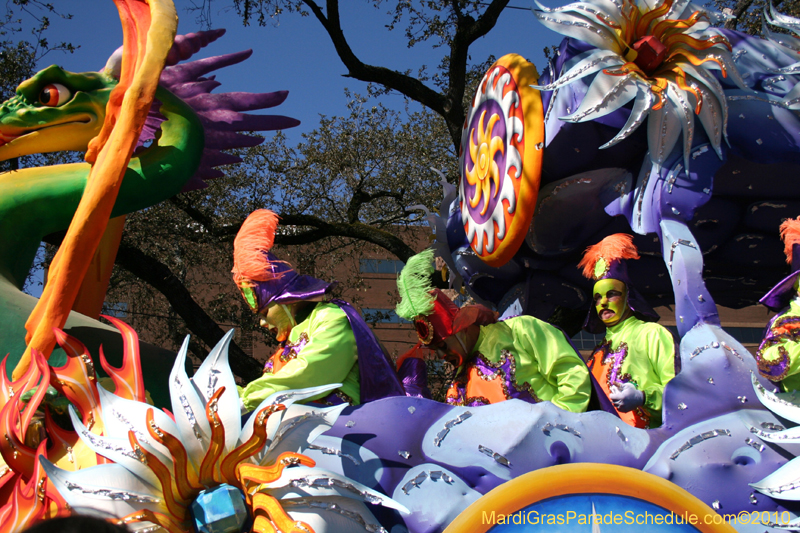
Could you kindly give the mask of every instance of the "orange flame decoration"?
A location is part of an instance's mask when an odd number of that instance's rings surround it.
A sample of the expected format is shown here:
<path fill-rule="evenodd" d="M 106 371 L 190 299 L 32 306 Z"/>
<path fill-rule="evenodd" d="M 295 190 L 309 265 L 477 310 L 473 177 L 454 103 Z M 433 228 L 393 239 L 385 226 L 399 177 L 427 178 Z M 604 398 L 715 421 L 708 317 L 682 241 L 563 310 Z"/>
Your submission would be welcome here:
<path fill-rule="evenodd" d="M 111 316 L 101 315 L 105 319 L 111 322 L 120 332 L 123 338 L 123 365 L 119 368 L 114 368 L 107 362 L 101 346 L 100 351 L 100 362 L 103 369 L 112 379 L 116 387 L 115 394 L 126 399 L 142 402 L 146 402 L 144 382 L 139 353 L 139 347 L 138 336 L 131 326 L 120 320 Z"/>
<path fill-rule="evenodd" d="M 0 501 L 6 502 L 0 509 L 0 533 L 11 533 L 25 528 L 35 521 L 44 517 L 52 501 L 57 509 L 64 501 L 49 483 L 38 459 L 39 455 L 47 457 L 47 440 L 42 440 L 36 449 L 25 445 L 25 439 L 29 424 L 36 410 L 44 397 L 50 377 L 50 370 L 42 354 L 37 351 L 33 353 L 33 364 L 19 380 L 9 381 L 6 372 L 6 359 L 0 365 L 0 382 L 4 404 L 0 414 L 0 453 L 6 465 L 0 475 Z M 20 397 L 30 391 L 35 391 L 27 404 L 20 410 Z"/>
<path fill-rule="evenodd" d="M 64 499 L 47 479 L 38 459 L 42 455 L 63 467 L 72 471 L 110 461 L 88 449 L 76 432 L 62 429 L 53 419 L 49 409 L 45 409 L 44 425 L 47 438 L 41 441 L 36 449 L 25 444 L 27 431 L 36 412 L 45 396 L 48 385 L 52 385 L 80 411 L 82 422 L 96 434 L 102 434 L 102 416 L 94 365 L 87 349 L 81 342 L 56 328 L 54 335 L 69 359 L 64 366 L 56 368 L 48 366 L 46 359 L 37 349 L 32 352 L 34 362 L 19 379 L 11 381 L 8 377 L 6 368 L 7 358 L 0 362 L 0 400 L 3 406 L 0 410 L 0 451 L 5 465 L 0 471 L 0 502 L 6 502 L 0 509 L 0 533 L 10 533 L 23 529 L 36 521 L 67 509 Z M 101 363 L 113 378 L 118 390 L 117 395 L 139 401 L 144 399 L 144 386 L 138 347 L 138 337 L 129 325 L 113 318 L 125 341 L 122 369 L 113 368 L 101 356 Z M 21 396 L 30 391 L 35 391 L 28 402 L 20 409 Z"/>

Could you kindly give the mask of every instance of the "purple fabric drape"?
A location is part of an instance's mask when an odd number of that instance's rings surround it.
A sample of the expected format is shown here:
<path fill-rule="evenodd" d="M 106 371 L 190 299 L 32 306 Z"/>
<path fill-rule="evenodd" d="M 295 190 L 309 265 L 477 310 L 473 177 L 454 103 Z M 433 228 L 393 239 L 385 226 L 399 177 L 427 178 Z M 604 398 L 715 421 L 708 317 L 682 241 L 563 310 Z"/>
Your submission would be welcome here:
<path fill-rule="evenodd" d="M 354 334 L 357 346 L 360 383 L 361 404 L 391 396 L 405 396 L 405 391 L 388 357 L 383 351 L 374 335 L 357 310 L 352 305 L 342 300 L 334 299 L 330 301 L 341 308 L 347 316 Z"/>
<path fill-rule="evenodd" d="M 398 371 L 398 375 L 401 380 L 407 396 L 411 397 L 431 399 L 431 394 L 427 384 L 427 366 L 425 361 L 421 359 L 413 357 L 408 357 L 402 363 Z"/>

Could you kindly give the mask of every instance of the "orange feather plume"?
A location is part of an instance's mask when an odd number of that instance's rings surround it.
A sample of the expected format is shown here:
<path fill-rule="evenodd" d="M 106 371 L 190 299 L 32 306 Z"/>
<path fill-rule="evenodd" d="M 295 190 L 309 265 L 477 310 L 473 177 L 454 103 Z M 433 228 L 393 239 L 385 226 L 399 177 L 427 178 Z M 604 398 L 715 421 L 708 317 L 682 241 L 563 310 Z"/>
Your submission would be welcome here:
<path fill-rule="evenodd" d="M 578 266 L 583 268 L 583 275 L 592 280 L 595 265 L 600 258 L 602 258 L 609 263 L 616 260 L 637 259 L 639 258 L 638 250 L 633 243 L 633 236 L 626 234 L 619 233 L 608 236 L 598 243 L 587 248 L 581 261 Z"/>
<path fill-rule="evenodd" d="M 274 239 L 279 220 L 278 215 L 268 209 L 259 209 L 249 215 L 242 225 L 234 241 L 234 265 L 232 270 L 233 278 L 237 285 L 246 284 L 251 284 L 256 281 L 267 281 L 276 277 L 271 262 L 267 256 L 274 243 Z"/>
<path fill-rule="evenodd" d="M 794 244 L 800 243 L 800 217 L 786 220 L 780 225 L 780 234 L 785 246 L 784 250 L 786 257 L 786 262 L 791 265 L 792 263 L 792 248 Z"/>

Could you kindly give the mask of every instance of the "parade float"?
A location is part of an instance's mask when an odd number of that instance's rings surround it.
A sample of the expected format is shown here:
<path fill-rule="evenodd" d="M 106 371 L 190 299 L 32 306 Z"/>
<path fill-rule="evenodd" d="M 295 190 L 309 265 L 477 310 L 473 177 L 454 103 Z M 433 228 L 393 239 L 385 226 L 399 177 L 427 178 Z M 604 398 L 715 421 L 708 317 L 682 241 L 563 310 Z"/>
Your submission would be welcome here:
<path fill-rule="evenodd" d="M 243 421 L 238 391 L 227 361 L 228 333 L 191 378 L 184 369 L 188 340 L 159 381 L 159 352 L 147 353 L 130 327 L 112 318 L 117 331 L 70 311 L 99 243 L 118 229 L 108 219 L 151 205 L 214 175 L 212 166 L 234 161 L 220 151 L 242 141 L 234 131 L 284 128 L 296 123 L 283 117 L 252 118 L 239 112 L 279 104 L 285 94 L 212 98 L 205 72 L 243 58 L 237 55 L 178 64 L 219 35 L 215 33 L 175 38 L 176 15 L 169 1 L 117 0 L 126 42 L 102 73 L 72 74 L 51 66 L 24 83 L 0 114 L 0 158 L 61 149 L 87 149 L 88 164 L 17 171 L 0 176 L 3 203 L 2 338 L 10 355 L 0 370 L 0 455 L 0 531 L 20 531 L 38 521 L 72 512 L 98 515 L 138 531 L 407 531 L 606 530 L 765 531 L 800 529 L 799 403 L 762 376 L 755 358 L 720 327 L 715 302 L 750 302 L 778 279 L 780 256 L 769 239 L 738 238 L 749 228 L 771 228 L 774 220 L 800 215 L 800 192 L 795 184 L 798 150 L 797 38 L 765 28 L 766 40 L 711 27 L 721 16 L 685 1 L 646 2 L 595 0 L 533 11 L 540 22 L 568 37 L 542 76 L 518 55 L 501 58 L 480 83 L 465 124 L 459 188 L 446 185 L 441 217 L 431 216 L 439 253 L 448 264 L 452 282 L 502 312 L 541 314 L 557 304 L 577 309 L 588 304 L 587 287 L 576 267 L 582 248 L 615 231 L 634 232 L 649 257 L 631 275 L 652 304 L 674 302 L 680 338 L 681 372 L 665 387 L 661 428 L 635 429 L 608 412 L 569 413 L 546 402 L 534 404 L 513 400 L 480 407 L 454 406 L 417 398 L 390 397 L 358 406 L 323 407 L 299 402 L 328 390 L 320 388 L 272 394 Z M 41 237 L 69 227 L 39 303 L 19 291 Z M 769 9 L 768 23 L 792 32 L 800 22 Z M 113 393 L 98 385 L 97 365 L 111 377 Z M 756 273 L 743 268 L 754 256 L 766 264 Z M 156 407 L 146 402 L 145 389 L 164 398 Z M 210 111 L 202 102 L 228 105 Z"/>

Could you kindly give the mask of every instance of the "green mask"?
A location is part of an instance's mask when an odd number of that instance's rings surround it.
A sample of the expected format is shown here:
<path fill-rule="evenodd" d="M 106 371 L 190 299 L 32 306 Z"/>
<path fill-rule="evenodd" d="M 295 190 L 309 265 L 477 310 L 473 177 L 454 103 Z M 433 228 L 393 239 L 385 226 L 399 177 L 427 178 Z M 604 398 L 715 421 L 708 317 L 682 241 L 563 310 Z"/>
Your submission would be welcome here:
<path fill-rule="evenodd" d="M 627 286 L 621 281 L 613 279 L 604 279 L 596 282 L 593 289 L 594 299 L 594 304 L 599 318 L 607 327 L 615 325 L 628 315 L 629 311 L 627 303 Z"/>

